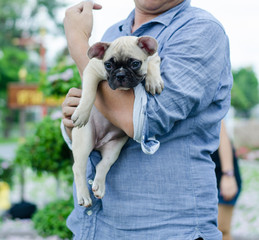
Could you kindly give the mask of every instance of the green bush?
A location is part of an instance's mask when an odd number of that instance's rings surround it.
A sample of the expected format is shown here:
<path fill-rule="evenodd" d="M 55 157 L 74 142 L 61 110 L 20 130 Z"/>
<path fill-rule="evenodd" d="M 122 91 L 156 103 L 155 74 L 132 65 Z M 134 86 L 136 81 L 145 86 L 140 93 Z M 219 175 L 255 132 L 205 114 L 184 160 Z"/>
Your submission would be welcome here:
<path fill-rule="evenodd" d="M 40 175 L 41 173 L 46 172 L 50 173 L 57 177 L 61 175 L 65 175 L 69 179 L 71 184 L 73 178 L 72 169 L 72 157 L 71 152 L 64 141 L 61 134 L 60 125 L 60 119 L 53 120 L 48 115 L 36 127 L 35 133 L 33 135 L 26 138 L 24 143 L 19 146 L 16 153 L 16 157 L 15 162 L 20 165 L 30 167 Z"/>
<path fill-rule="evenodd" d="M 72 157 L 71 152 L 64 141 L 61 133 L 60 126 L 61 120 L 59 119 L 54 120 L 47 116 L 36 126 L 34 134 L 26 138 L 24 143 L 19 146 L 16 155 L 15 161 L 18 165 L 32 168 L 38 175 L 45 173 L 51 174 L 55 176 L 57 180 L 67 181 L 67 183 L 72 185 L 73 178 L 72 165 Z M 55 235 L 59 236 L 62 239 L 72 239 L 72 234 L 66 226 L 66 219 L 72 210 L 73 208 L 73 200 L 61 200 L 61 199 L 47 205 L 41 210 L 35 213 L 33 217 L 34 226 L 38 233 L 44 237 Z"/>
<path fill-rule="evenodd" d="M 69 65 L 71 66 L 63 65 L 62 62 L 55 67 L 50 70 L 43 81 L 41 83 L 40 88 L 43 92 L 45 96 L 53 96 L 60 97 L 64 96 L 68 93 L 69 89 L 73 87 L 80 88 L 81 86 L 81 79 L 77 69 L 76 65 Z"/>
<path fill-rule="evenodd" d="M 39 235 L 46 237 L 55 235 L 61 238 L 62 239 L 72 239 L 72 235 L 71 231 L 67 228 L 66 224 L 66 220 L 73 208 L 73 200 L 71 199 L 69 200 L 60 200 L 50 203 L 47 205 L 42 209 L 36 212 L 32 219 L 35 228 Z"/>
<path fill-rule="evenodd" d="M 255 73 L 252 68 L 242 68 L 234 72 L 233 70 L 233 74 L 234 80 L 232 91 L 231 105 L 240 113 L 245 116 L 249 116 L 249 111 L 255 106 L 259 103 L 259 96 L 258 81 Z"/>
<path fill-rule="evenodd" d="M 14 168 L 12 164 L 11 163 L 0 158 L 0 181 L 2 181 L 7 182 L 11 187 L 13 183 L 13 179 L 12 179 L 14 172 Z"/>

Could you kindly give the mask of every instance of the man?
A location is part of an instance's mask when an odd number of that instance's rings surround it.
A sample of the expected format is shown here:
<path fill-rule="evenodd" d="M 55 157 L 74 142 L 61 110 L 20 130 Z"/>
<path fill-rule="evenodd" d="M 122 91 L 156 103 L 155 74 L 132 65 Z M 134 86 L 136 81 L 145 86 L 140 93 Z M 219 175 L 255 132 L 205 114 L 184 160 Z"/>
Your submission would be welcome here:
<path fill-rule="evenodd" d="M 88 239 L 107 240 L 111 239 L 186 240 L 202 239 L 215 240 L 223 239 L 217 227 L 217 194 L 214 167 L 210 154 L 217 149 L 219 142 L 220 122 L 229 108 L 232 80 L 230 64 L 228 39 L 221 24 L 207 12 L 190 6 L 190 0 L 135 0 L 135 8 L 128 18 L 112 26 L 104 35 L 103 40 L 109 42 L 121 36 L 130 35 L 137 36 L 148 35 L 156 38 L 159 44 L 158 52 L 161 58 L 161 75 L 165 84 L 164 91 L 159 95 L 153 96 L 145 92 L 142 84 L 130 91 L 112 91 L 104 81 L 99 86 L 95 105 L 102 114 L 131 137 L 122 150 L 119 158 L 108 173 L 106 181 L 106 195 L 102 200 L 94 199 L 91 209 L 78 206 L 75 199 L 75 208 L 67 220 L 68 227 L 73 231 L 76 239 Z M 75 61 L 81 74 L 89 60 L 86 56 L 92 28 L 92 8 L 100 9 L 100 5 L 84 2 L 67 10 L 64 23 L 70 54 Z M 71 89 L 63 104 L 63 134 L 68 143 L 73 124 L 70 118 L 81 97 L 80 89 Z M 87 176 L 89 184 L 94 177 L 94 169 L 101 156 L 95 151 L 90 156 Z"/>

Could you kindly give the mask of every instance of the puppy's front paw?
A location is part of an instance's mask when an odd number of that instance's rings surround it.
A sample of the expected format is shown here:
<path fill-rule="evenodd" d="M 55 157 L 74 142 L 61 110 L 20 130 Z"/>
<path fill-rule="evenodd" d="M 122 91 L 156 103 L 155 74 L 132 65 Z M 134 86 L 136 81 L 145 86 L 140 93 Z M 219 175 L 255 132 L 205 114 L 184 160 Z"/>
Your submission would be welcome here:
<path fill-rule="evenodd" d="M 78 204 L 82 206 L 88 207 L 92 206 L 92 200 L 89 194 L 90 193 L 81 194 L 79 192 L 77 196 Z"/>
<path fill-rule="evenodd" d="M 90 112 L 85 110 L 81 107 L 79 105 L 73 114 L 71 118 L 75 127 L 79 127 L 80 128 L 87 124 L 88 120 L 89 120 Z"/>
<path fill-rule="evenodd" d="M 105 191 L 105 182 L 101 181 L 99 181 L 95 179 L 93 184 L 92 189 L 93 192 L 95 197 L 99 199 L 102 199 L 104 197 Z"/>
<path fill-rule="evenodd" d="M 148 77 L 147 75 L 146 80 L 145 87 L 146 91 L 151 93 L 152 95 L 159 94 L 163 91 L 164 85 L 164 83 L 161 77 L 162 76 L 153 77 L 155 76 Z"/>

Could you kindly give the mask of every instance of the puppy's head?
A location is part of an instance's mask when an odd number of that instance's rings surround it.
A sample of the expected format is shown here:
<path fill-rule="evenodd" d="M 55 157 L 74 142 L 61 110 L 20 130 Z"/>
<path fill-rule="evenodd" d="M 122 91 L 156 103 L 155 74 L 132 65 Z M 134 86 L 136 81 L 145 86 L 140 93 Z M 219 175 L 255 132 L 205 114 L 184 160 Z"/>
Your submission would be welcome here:
<path fill-rule="evenodd" d="M 153 38 L 148 36 L 138 37 L 122 37 L 117 39 L 111 43 L 100 42 L 93 45 L 88 51 L 88 55 L 90 59 L 95 57 L 103 61 L 107 74 L 107 78 L 109 85 L 112 89 L 127 89 L 132 88 L 136 86 L 143 80 L 144 80 L 147 73 L 147 69 L 149 57 L 153 55 L 157 50 L 157 41 Z"/>

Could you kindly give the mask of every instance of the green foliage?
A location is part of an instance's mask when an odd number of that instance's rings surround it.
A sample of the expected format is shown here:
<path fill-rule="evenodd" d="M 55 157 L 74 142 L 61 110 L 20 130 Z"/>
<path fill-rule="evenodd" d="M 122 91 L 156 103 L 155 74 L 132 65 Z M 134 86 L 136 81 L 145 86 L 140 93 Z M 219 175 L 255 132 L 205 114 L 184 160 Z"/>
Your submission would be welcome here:
<path fill-rule="evenodd" d="M 32 220 L 34 224 L 34 228 L 37 230 L 38 234 L 44 237 L 52 236 L 54 235 L 58 236 L 62 239 L 72 239 L 72 234 L 70 230 L 66 227 L 66 219 L 73 209 L 73 200 L 71 199 L 69 200 L 60 200 L 50 203 L 47 205 L 42 209 L 36 212 L 37 213 L 33 216 Z"/>
<path fill-rule="evenodd" d="M 28 0 L 0 0 L 0 27 L 1 31 L 0 38 L 0 91 L 6 91 L 6 86 L 8 82 L 13 82 L 18 81 L 18 72 L 21 67 L 27 68 L 28 70 L 27 82 L 30 82 L 39 80 L 39 61 L 35 65 L 35 60 L 29 59 L 28 52 L 33 52 L 39 54 L 39 43 L 37 43 L 33 46 L 18 46 L 18 40 L 22 37 L 33 39 L 35 35 L 39 35 L 40 31 L 40 28 L 48 29 L 50 20 L 54 23 L 49 32 L 54 30 L 53 34 L 60 33 L 61 25 L 58 21 L 56 11 L 65 5 L 62 1 L 56 0 L 48 1 L 50 0 L 36 0 L 33 4 Z M 48 16 L 48 21 L 39 23 L 38 19 L 43 9 L 45 9 Z M 30 47 L 30 50 L 27 48 Z"/>
<path fill-rule="evenodd" d="M 0 181 L 2 181 L 7 182 L 11 187 L 13 183 L 13 177 L 12 179 L 14 172 L 14 168 L 12 164 L 11 163 L 0 158 Z"/>
<path fill-rule="evenodd" d="M 0 45 L 1 47 L 5 46 L 9 46 L 13 44 L 12 43 L 13 39 L 19 37 L 21 34 L 21 28 L 17 27 L 18 26 L 17 22 L 21 17 L 23 10 L 23 6 L 24 8 L 26 0 L 11 0 L 13 1 L 7 0 L 1 0 L 0 3 L 0 27 L 1 31 L 0 38 Z"/>
<path fill-rule="evenodd" d="M 62 63 L 60 63 L 49 71 L 45 79 L 41 84 L 40 88 L 43 92 L 45 96 L 56 96 L 58 97 L 65 96 L 70 88 L 74 87 L 79 88 L 81 87 L 81 79 L 77 69 L 76 65 L 73 65 L 67 66 Z"/>
<path fill-rule="evenodd" d="M 61 173 L 69 176 L 68 179 L 72 180 L 73 177 L 71 167 L 72 169 L 71 153 L 63 139 L 61 134 L 60 127 L 60 119 L 53 120 L 49 117 L 45 117 L 42 122 L 37 125 L 34 135 L 27 137 L 24 143 L 19 146 L 16 155 L 15 163 L 25 166 L 29 166 L 39 174 L 46 172 L 51 173 L 57 176 Z"/>
<path fill-rule="evenodd" d="M 57 13 L 57 10 L 63 7 L 67 6 L 68 5 L 63 2 L 65 1 L 53 0 L 36 0 L 36 5 L 35 3 L 34 8 L 31 9 L 31 17 L 34 18 L 38 13 L 41 8 L 45 8 L 47 11 L 48 15 L 50 18 L 55 24 L 55 26 L 57 26 L 61 29 L 63 30 L 63 24 L 58 21 L 56 11 Z"/>
<path fill-rule="evenodd" d="M 39 14 L 41 14 L 42 9 L 45 9 L 50 21 L 54 23 L 52 27 L 57 25 L 61 30 L 61 23 L 57 20 L 57 16 L 56 11 L 61 8 L 65 6 L 64 2 L 57 0 L 37 0 L 33 3 L 28 0 L 0 0 L 0 27 L 1 31 L 0 38 L 0 46 L 12 45 L 14 38 L 19 38 L 23 32 L 29 33 L 32 35 L 39 31 L 39 26 L 35 26 L 35 22 L 37 22 L 37 18 Z M 40 25 L 46 28 L 49 26 L 44 26 L 45 22 L 40 22 Z M 50 23 L 46 20 L 46 24 Z M 26 17 L 26 20 L 22 19 Z"/>
<path fill-rule="evenodd" d="M 1 57 L 0 60 L 0 87 L 1 91 L 6 90 L 7 83 L 10 82 L 14 82 L 19 80 L 18 74 L 19 70 L 24 64 L 28 57 L 27 53 L 23 50 L 20 49 L 16 47 L 6 47 L 1 50 L 2 59 Z"/>
<path fill-rule="evenodd" d="M 235 71 L 233 71 L 234 82 L 232 92 L 232 98 L 231 103 L 233 107 L 237 110 L 242 112 L 246 112 L 250 111 L 253 107 L 259 103 L 259 96 L 258 81 L 254 72 L 251 68 L 242 68 L 242 69 Z"/>

